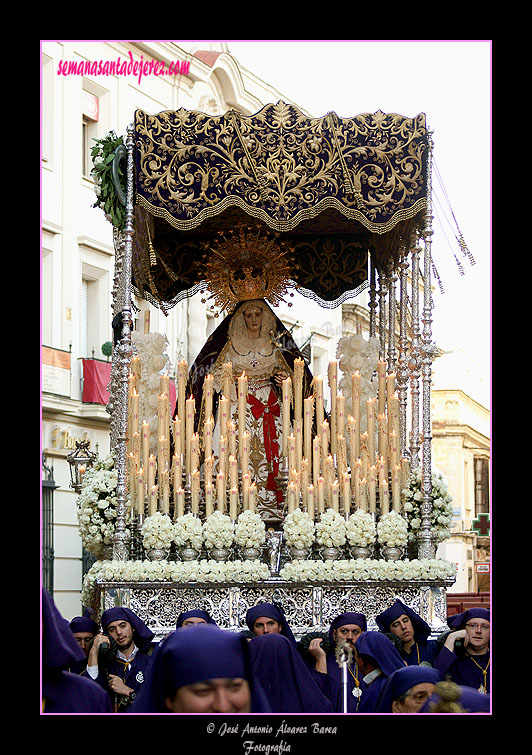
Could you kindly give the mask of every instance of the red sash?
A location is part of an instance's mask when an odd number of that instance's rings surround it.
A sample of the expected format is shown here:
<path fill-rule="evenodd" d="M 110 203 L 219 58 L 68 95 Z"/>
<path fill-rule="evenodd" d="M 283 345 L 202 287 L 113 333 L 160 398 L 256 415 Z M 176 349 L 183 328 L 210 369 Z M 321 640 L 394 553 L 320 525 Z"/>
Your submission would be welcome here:
<path fill-rule="evenodd" d="M 275 392 L 271 388 L 267 404 L 264 404 L 253 395 L 248 393 L 247 400 L 251 407 L 251 411 L 255 419 L 263 418 L 263 431 L 265 455 L 270 469 L 267 480 L 266 489 L 276 491 L 278 505 L 283 501 L 282 491 L 278 489 L 274 478 L 278 476 L 279 466 L 279 447 L 275 422 L 275 417 L 280 416 L 280 406 Z"/>

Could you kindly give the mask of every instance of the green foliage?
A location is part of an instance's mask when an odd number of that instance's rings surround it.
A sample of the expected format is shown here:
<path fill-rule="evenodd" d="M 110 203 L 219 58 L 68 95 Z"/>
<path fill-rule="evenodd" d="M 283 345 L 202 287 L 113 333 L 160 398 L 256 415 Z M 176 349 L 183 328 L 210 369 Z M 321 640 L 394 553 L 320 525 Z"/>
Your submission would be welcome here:
<path fill-rule="evenodd" d="M 98 207 L 103 210 L 108 220 L 119 230 L 124 230 L 126 214 L 125 207 L 121 204 L 114 185 L 112 175 L 112 166 L 115 153 L 118 147 L 123 144 L 123 138 L 118 136 L 112 130 L 105 138 L 92 140 L 96 143 L 91 149 L 91 154 L 93 165 L 91 172 L 95 179 L 97 199 L 93 207 Z M 119 166 L 119 180 L 125 193 L 125 178 Z"/>
<path fill-rule="evenodd" d="M 112 341 L 108 341 L 103 344 L 102 343 L 101 349 L 102 353 L 108 358 L 112 353 Z"/>

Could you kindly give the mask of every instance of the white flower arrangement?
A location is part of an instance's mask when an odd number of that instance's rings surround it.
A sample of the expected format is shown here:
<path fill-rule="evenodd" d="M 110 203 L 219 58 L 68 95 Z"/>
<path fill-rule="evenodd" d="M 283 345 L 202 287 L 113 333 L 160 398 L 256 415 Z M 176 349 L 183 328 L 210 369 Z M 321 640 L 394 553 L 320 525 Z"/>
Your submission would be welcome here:
<path fill-rule="evenodd" d="M 295 582 L 320 581 L 324 582 L 353 581 L 422 581 L 456 579 L 456 568 L 454 564 L 442 559 L 424 559 L 408 561 L 387 561 L 383 559 L 351 559 L 347 560 L 325 561 L 303 560 L 287 562 L 280 570 L 280 576 L 283 580 Z"/>
<path fill-rule="evenodd" d="M 188 562 L 170 561 L 120 561 L 112 560 L 95 562 L 84 577 L 81 596 L 84 605 L 91 606 L 98 581 L 115 582 L 176 582 L 180 583 L 193 582 L 222 582 L 253 583 L 268 579 L 270 575 L 268 566 L 260 561 L 236 561 L 220 562 L 203 559 Z"/>
<path fill-rule="evenodd" d="M 168 514 L 164 514 L 157 510 L 153 515 L 147 517 L 142 524 L 142 537 L 143 545 L 147 550 L 156 549 L 169 550 L 174 540 L 174 525 Z"/>
<path fill-rule="evenodd" d="M 346 542 L 346 523 L 344 518 L 337 512 L 334 509 L 330 508 L 321 514 L 320 520 L 316 523 L 316 542 L 323 547 L 342 547 Z"/>
<path fill-rule="evenodd" d="M 178 518 L 174 525 L 174 542 L 179 547 L 188 546 L 200 552 L 203 544 L 203 526 L 201 521 L 198 517 L 191 513 L 187 513 Z"/>
<path fill-rule="evenodd" d="M 242 548 L 260 548 L 264 543 L 266 539 L 266 531 L 264 522 L 258 513 L 248 510 L 239 513 L 235 529 L 235 541 L 238 546 Z"/>
<path fill-rule="evenodd" d="M 107 545 L 112 545 L 115 527 L 117 500 L 116 494 L 117 476 L 113 458 L 111 454 L 96 460 L 83 476 L 81 492 L 77 500 L 77 511 L 80 536 L 85 550 L 99 558 L 102 554 L 103 548 Z"/>
<path fill-rule="evenodd" d="M 235 526 L 228 515 L 217 510 L 207 517 L 203 524 L 203 532 L 204 544 L 207 550 L 215 548 L 229 548 L 233 545 L 235 533 Z"/>
<path fill-rule="evenodd" d="M 392 547 L 405 547 L 408 541 L 408 527 L 405 518 L 397 512 L 392 510 L 380 517 L 377 526 L 377 539 L 381 546 Z"/>
<path fill-rule="evenodd" d="M 286 544 L 291 547 L 302 549 L 310 548 L 313 545 L 315 537 L 315 525 L 308 512 L 302 511 L 299 507 L 286 516 L 282 525 Z"/>
<path fill-rule="evenodd" d="M 431 528 L 435 536 L 435 542 L 440 543 L 449 537 L 452 524 L 453 513 L 452 508 L 452 498 L 449 494 L 443 475 L 433 469 L 431 473 L 432 487 L 431 498 L 432 502 L 431 519 Z M 423 501 L 422 482 L 422 468 L 418 468 L 410 475 L 408 488 L 402 490 L 402 497 L 404 501 L 404 509 L 409 527 L 408 537 L 410 542 L 416 541 L 421 525 L 421 505 Z"/>
<path fill-rule="evenodd" d="M 371 514 L 361 509 L 357 509 L 348 519 L 346 527 L 346 535 L 349 545 L 359 547 L 367 547 L 373 544 L 376 539 L 376 528 L 374 520 Z"/>

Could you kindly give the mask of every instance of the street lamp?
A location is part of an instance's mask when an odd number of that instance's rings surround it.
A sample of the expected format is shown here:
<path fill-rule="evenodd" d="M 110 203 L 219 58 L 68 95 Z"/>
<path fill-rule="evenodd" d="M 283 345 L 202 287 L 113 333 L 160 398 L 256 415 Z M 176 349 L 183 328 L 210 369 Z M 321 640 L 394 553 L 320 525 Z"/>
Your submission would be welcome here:
<path fill-rule="evenodd" d="M 82 488 L 82 478 L 88 467 L 91 467 L 97 457 L 97 454 L 89 450 L 90 440 L 83 440 L 81 441 L 76 441 L 76 450 L 67 456 L 67 460 L 70 465 L 70 472 L 71 480 L 70 487 L 74 489 L 79 494 Z"/>

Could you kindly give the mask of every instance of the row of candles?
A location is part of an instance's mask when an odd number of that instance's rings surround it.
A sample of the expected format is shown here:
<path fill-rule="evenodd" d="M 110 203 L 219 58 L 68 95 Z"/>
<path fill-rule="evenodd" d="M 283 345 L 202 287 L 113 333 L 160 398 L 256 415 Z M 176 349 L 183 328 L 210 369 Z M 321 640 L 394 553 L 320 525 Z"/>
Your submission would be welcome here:
<path fill-rule="evenodd" d="M 380 359 L 377 366 L 378 396 L 365 401 L 367 430 L 361 434 L 361 377 L 359 371 L 352 374 L 352 413 L 346 414 L 346 398 L 338 391 L 337 362 L 330 362 L 328 372 L 331 410 L 329 420 L 325 418 L 323 377 L 314 377 L 312 395 L 303 399 L 303 359 L 295 360 L 293 376 L 282 381 L 282 423 L 281 468 L 286 474 L 286 506 L 288 513 L 301 505 L 312 517 L 330 507 L 348 516 L 353 506 L 375 513 L 378 499 L 381 516 L 391 508 L 401 511 L 401 492 L 410 472 L 408 459 L 399 456 L 399 398 L 395 390 L 395 373 L 386 374 L 386 363 Z M 161 375 L 158 402 L 157 454 L 150 453 L 150 426 L 145 420 L 140 424 L 138 384 L 140 376 L 140 357 L 134 356 L 131 363 L 128 426 L 128 482 L 132 507 L 143 514 L 146 501 L 149 516 L 157 510 L 169 514 L 172 487 L 174 518 L 183 515 L 187 499 L 192 513 L 199 514 L 201 481 L 207 517 L 216 509 L 229 514 L 235 521 L 240 510 L 257 510 L 257 489 L 249 467 L 250 435 L 245 426 L 248 380 L 244 372 L 236 381 L 238 409 L 236 423 L 231 416 L 232 365 L 228 362 L 222 367 L 222 392 L 219 402 L 220 437 L 217 461 L 213 453 L 214 420 L 213 415 L 214 377 L 206 375 L 203 388 L 203 426 L 200 434 L 194 431 L 196 404 L 194 397 L 186 398 L 187 365 L 185 359 L 178 363 L 177 417 L 170 421 L 169 376 Z M 173 433 L 174 453 L 170 460 L 169 430 Z M 318 435 L 311 436 L 315 412 Z M 199 478 L 203 463 L 203 481 Z"/>

